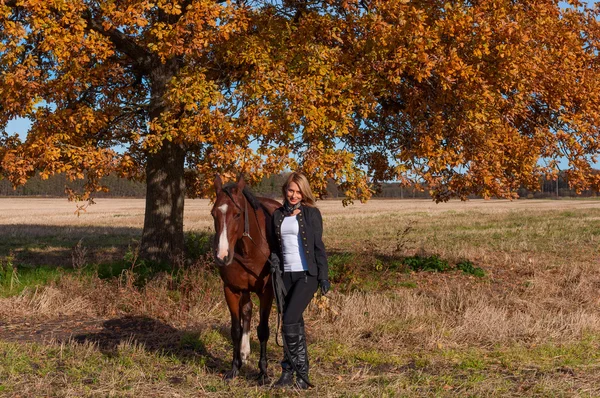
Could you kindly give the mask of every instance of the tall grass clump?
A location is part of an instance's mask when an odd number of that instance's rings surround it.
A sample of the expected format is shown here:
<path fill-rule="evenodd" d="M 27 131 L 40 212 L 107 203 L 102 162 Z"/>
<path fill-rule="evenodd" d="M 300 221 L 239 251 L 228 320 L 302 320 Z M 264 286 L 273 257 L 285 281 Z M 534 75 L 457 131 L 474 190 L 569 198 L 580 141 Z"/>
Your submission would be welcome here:
<path fill-rule="evenodd" d="M 4 290 L 8 293 L 12 292 L 16 286 L 20 285 L 19 274 L 16 266 L 13 262 L 14 258 L 11 253 L 11 255 L 5 257 L 4 260 L 0 259 L 0 284 Z"/>

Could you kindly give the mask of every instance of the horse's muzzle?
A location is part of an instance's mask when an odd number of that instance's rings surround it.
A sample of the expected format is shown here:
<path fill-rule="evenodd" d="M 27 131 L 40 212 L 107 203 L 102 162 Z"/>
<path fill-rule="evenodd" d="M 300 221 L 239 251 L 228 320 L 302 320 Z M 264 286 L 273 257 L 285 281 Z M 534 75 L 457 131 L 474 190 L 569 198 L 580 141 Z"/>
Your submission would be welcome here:
<path fill-rule="evenodd" d="M 216 251 L 214 253 L 215 262 L 216 262 L 218 266 L 226 266 L 231 264 L 233 260 L 233 253 L 232 251 L 228 251 L 228 255 L 222 259 L 219 258 Z"/>

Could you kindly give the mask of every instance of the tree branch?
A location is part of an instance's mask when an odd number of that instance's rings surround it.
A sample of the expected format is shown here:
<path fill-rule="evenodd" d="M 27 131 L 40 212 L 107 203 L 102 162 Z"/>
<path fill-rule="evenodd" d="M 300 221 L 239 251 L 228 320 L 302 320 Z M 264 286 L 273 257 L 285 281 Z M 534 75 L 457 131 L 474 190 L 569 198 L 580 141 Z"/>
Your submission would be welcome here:
<path fill-rule="evenodd" d="M 136 64 L 136 68 L 144 72 L 148 72 L 153 61 L 153 58 L 151 53 L 142 47 L 136 44 L 132 38 L 121 32 L 115 29 L 106 30 L 98 20 L 93 16 L 92 11 L 88 9 L 84 13 L 83 17 L 86 21 L 88 25 L 88 29 L 92 30 L 106 37 L 114 44 L 117 49 L 127 55 Z"/>

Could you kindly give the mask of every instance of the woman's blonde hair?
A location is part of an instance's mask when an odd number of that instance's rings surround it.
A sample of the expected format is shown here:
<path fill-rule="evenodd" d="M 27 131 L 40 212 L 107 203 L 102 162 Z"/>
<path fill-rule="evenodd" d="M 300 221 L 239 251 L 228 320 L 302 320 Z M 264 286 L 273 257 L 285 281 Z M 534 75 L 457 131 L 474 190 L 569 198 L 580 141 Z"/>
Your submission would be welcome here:
<path fill-rule="evenodd" d="M 315 203 L 316 201 L 311 189 L 308 181 L 305 175 L 299 172 L 292 172 L 288 177 L 286 181 L 282 187 L 282 192 L 284 200 L 286 200 L 287 194 L 287 190 L 290 183 L 293 182 L 297 184 L 302 195 L 302 203 L 308 206 L 315 207 Z"/>

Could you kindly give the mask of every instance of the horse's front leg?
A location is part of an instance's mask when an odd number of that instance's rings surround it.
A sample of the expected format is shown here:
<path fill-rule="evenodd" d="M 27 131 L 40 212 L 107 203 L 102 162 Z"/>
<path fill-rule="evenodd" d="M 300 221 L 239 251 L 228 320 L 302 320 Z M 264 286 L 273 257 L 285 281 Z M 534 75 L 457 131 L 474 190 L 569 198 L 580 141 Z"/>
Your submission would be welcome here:
<path fill-rule="evenodd" d="M 267 344 L 269 337 L 269 317 L 272 306 L 273 298 L 273 291 L 270 282 L 264 291 L 259 295 L 260 305 L 260 320 L 257 329 L 258 338 L 260 342 L 260 357 L 258 365 L 260 372 L 258 378 L 259 385 L 270 383 L 267 372 Z"/>
<path fill-rule="evenodd" d="M 241 294 L 233 292 L 231 289 L 226 286 L 224 287 L 225 297 L 231 316 L 231 335 L 233 346 L 233 357 L 231 370 L 226 373 L 224 377 L 227 380 L 235 378 L 239 373 L 242 363 L 241 355 L 240 351 L 242 334 L 242 328 L 240 314 L 240 302 Z"/>
<path fill-rule="evenodd" d="M 250 342 L 250 329 L 252 314 L 252 303 L 250 295 L 250 292 L 246 291 L 242 293 L 240 301 L 240 308 L 242 328 L 242 333 L 240 351 L 242 362 L 244 365 L 248 361 L 251 349 Z"/>

